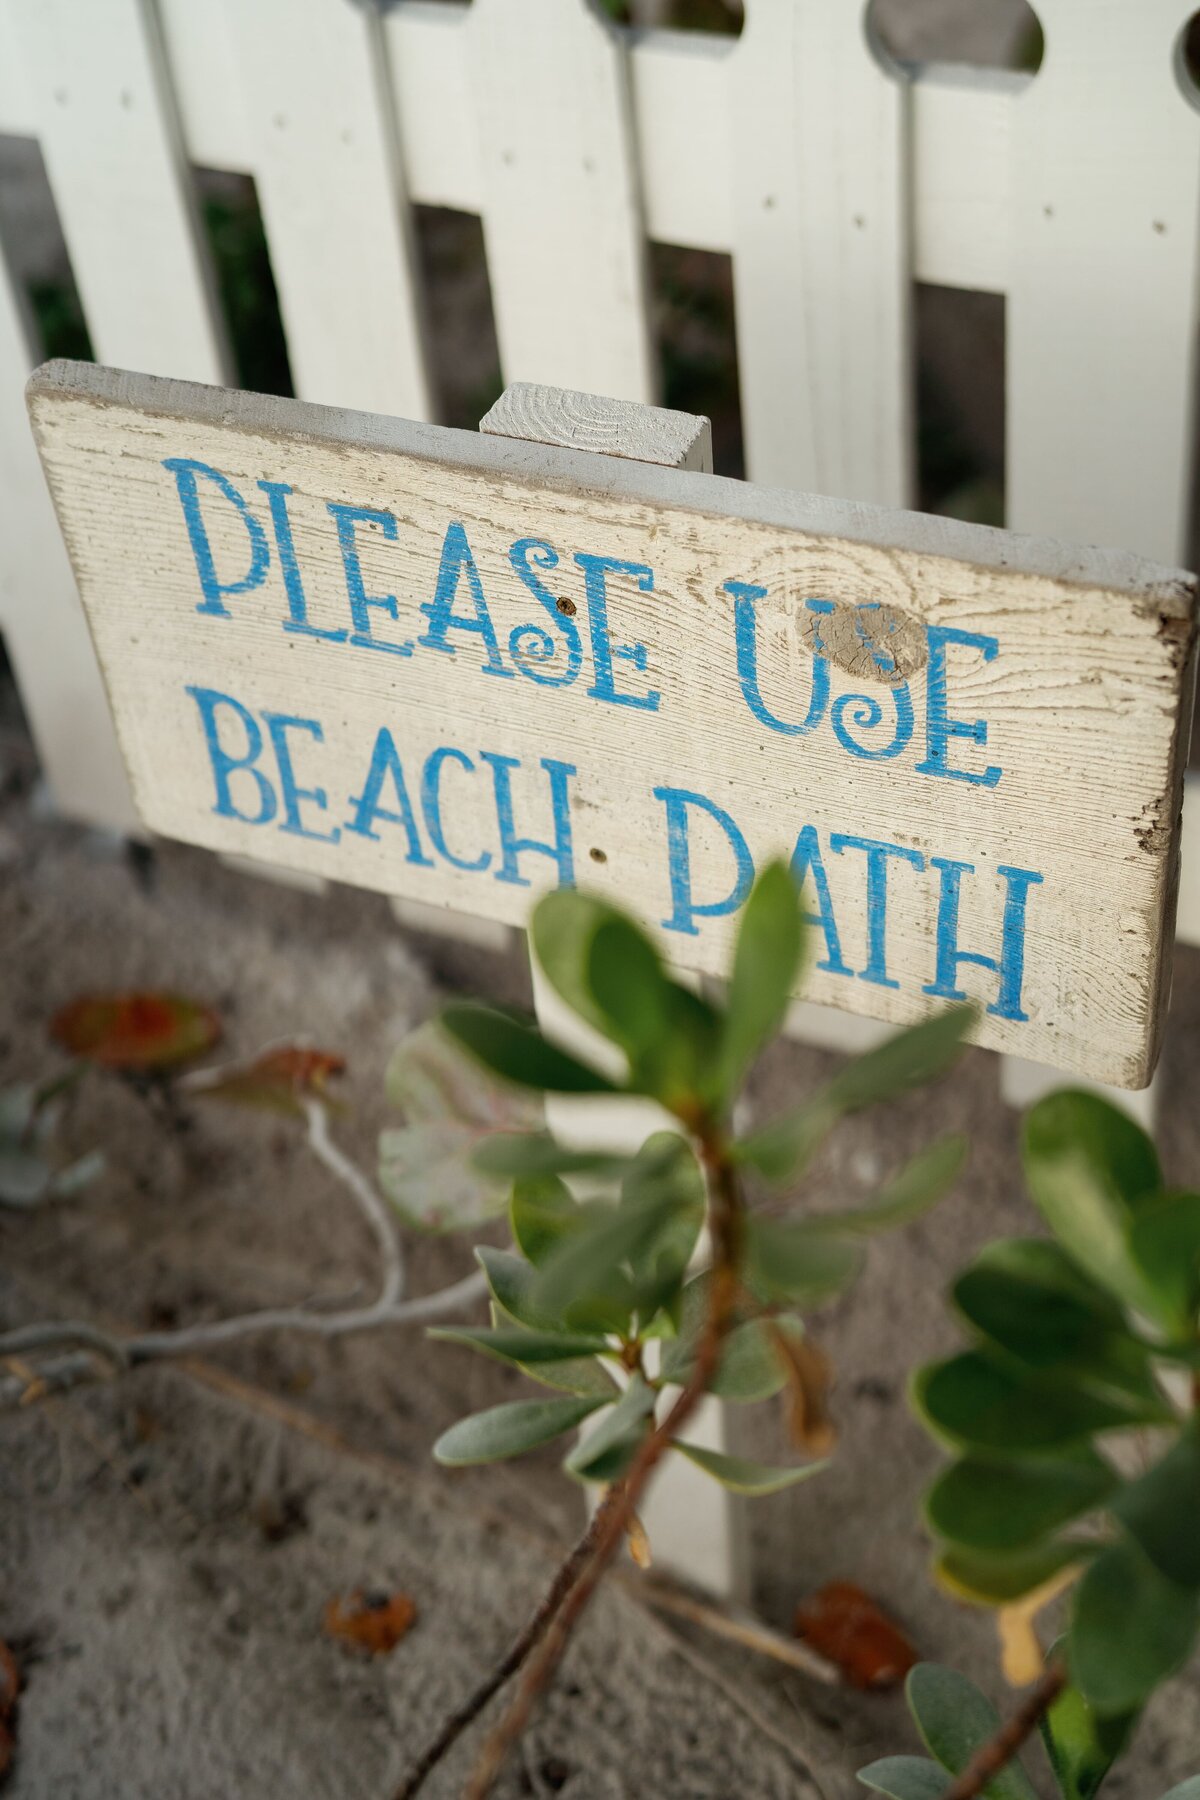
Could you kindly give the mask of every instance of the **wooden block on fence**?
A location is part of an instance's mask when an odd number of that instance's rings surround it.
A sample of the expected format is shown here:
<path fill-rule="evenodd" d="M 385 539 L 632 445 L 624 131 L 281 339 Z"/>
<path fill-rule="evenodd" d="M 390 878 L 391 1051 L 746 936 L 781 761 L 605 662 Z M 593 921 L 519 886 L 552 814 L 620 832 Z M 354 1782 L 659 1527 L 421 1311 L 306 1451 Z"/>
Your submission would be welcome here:
<path fill-rule="evenodd" d="M 1184 717 L 1192 695 L 1196 581 L 1135 557 L 742 484 L 686 470 L 61 363 L 36 374 L 29 394 L 34 426 L 105 675 L 138 806 L 154 831 L 517 925 L 543 887 L 583 880 L 656 923 L 674 963 L 721 974 L 754 866 L 782 853 L 808 888 L 820 955 L 806 998 L 890 1023 L 912 1022 L 966 993 L 981 1001 L 978 1042 L 1121 1086 L 1145 1085 L 1157 1055 L 1175 904 Z"/>

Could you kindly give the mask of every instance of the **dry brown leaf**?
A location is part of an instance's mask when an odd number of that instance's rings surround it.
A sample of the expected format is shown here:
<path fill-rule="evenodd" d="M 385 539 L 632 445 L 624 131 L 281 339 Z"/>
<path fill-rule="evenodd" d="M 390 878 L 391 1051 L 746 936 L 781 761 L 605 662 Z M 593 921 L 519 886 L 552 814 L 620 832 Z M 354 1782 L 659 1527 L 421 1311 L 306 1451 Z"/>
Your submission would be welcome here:
<path fill-rule="evenodd" d="M 841 1670 L 848 1684 L 863 1690 L 888 1689 L 898 1685 L 921 1657 L 909 1638 L 864 1590 L 849 1581 L 828 1583 L 797 1608 L 794 1626 L 795 1634 Z"/>
<path fill-rule="evenodd" d="M 832 1451 L 836 1442 L 836 1431 L 828 1409 L 828 1398 L 833 1376 L 832 1365 L 820 1350 L 805 1338 L 771 1327 L 773 1344 L 787 1376 L 789 1434 L 796 1447 L 816 1457 L 824 1457 Z"/>
<path fill-rule="evenodd" d="M 359 1588 L 345 1598 L 335 1597 L 328 1602 L 324 1616 L 324 1632 L 347 1647 L 373 1655 L 388 1655 L 406 1635 L 416 1620 L 417 1610 L 412 1598 L 400 1592 L 367 1594 Z"/>

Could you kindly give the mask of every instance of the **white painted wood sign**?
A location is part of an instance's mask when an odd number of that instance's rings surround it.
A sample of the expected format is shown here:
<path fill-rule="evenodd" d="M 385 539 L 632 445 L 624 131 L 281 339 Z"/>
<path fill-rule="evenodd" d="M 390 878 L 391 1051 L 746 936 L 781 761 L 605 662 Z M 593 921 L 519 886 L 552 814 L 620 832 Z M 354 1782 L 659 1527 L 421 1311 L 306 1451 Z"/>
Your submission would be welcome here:
<path fill-rule="evenodd" d="M 810 998 L 885 1021 L 910 1022 L 966 994 L 982 1003 L 978 1042 L 1122 1086 L 1143 1086 L 1155 1063 L 1169 967 L 1196 613 L 1194 578 L 1133 557 L 733 482 L 703 473 L 59 362 L 37 372 L 29 388 L 33 425 L 95 641 L 139 810 L 150 829 L 194 843 L 506 922 L 523 923 L 539 890 L 572 881 L 611 895 L 655 925 L 674 963 L 719 974 L 755 867 L 781 853 L 805 886 L 818 957 Z"/>

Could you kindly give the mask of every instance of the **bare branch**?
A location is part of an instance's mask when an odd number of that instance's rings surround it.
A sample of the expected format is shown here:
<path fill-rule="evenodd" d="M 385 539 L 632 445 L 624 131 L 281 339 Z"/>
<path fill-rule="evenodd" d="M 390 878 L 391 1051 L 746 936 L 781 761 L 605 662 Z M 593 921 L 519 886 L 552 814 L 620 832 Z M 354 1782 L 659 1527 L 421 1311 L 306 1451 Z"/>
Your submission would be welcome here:
<path fill-rule="evenodd" d="M 1004 1722 L 989 1742 L 983 1745 L 943 1795 L 942 1800 L 977 1800 L 989 1783 L 1010 1764 L 1067 1683 L 1067 1672 L 1063 1663 L 1055 1661 L 1049 1665 L 1010 1718 Z"/>
<path fill-rule="evenodd" d="M 709 1189 L 709 1214 L 712 1251 L 709 1311 L 689 1379 L 662 1422 L 645 1438 L 622 1480 L 611 1489 L 612 1503 L 606 1509 L 577 1575 L 526 1664 L 524 1675 L 508 1710 L 487 1738 L 464 1794 L 464 1800 L 486 1800 L 508 1752 L 524 1730 L 533 1711 L 565 1652 L 570 1636 L 625 1535 L 650 1476 L 702 1399 L 717 1369 L 722 1343 L 733 1322 L 741 1255 L 743 1209 L 737 1173 L 721 1140 L 707 1134 L 698 1140 Z"/>
<path fill-rule="evenodd" d="M 479 1270 L 440 1291 L 411 1300 L 403 1299 L 404 1259 L 396 1224 L 388 1207 L 369 1180 L 331 1138 L 325 1104 L 314 1096 L 303 1096 L 310 1149 L 355 1200 L 377 1243 L 381 1266 L 379 1296 L 368 1305 L 323 1312 L 306 1306 L 271 1308 L 172 1330 L 119 1338 L 92 1325 L 72 1320 L 39 1323 L 0 1335 L 0 1360 L 26 1357 L 30 1352 L 60 1349 L 71 1352 L 35 1368 L 15 1371 L 11 1379 L 0 1381 L 0 1406 L 24 1403 L 136 1365 L 203 1352 L 268 1331 L 288 1330 L 329 1339 L 384 1326 L 414 1324 L 465 1308 L 486 1292 L 486 1279 Z"/>
<path fill-rule="evenodd" d="M 520 1667 L 544 1635 L 592 1549 L 607 1508 L 613 1503 L 611 1489 L 591 1518 L 588 1527 L 560 1565 L 538 1607 L 505 1653 L 455 1712 L 448 1719 L 406 1775 L 393 1800 L 414 1800 L 431 1771 L 440 1763 L 497 1692 Z"/>

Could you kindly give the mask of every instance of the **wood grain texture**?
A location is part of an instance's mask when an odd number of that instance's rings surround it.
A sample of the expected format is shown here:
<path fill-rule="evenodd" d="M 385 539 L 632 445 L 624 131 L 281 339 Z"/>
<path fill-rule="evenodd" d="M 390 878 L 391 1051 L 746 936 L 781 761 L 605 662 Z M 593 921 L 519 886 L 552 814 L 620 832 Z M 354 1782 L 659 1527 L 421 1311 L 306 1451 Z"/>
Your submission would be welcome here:
<path fill-rule="evenodd" d="M 890 1022 L 925 1017 L 958 984 L 984 1004 L 977 1041 L 1122 1085 L 1143 1085 L 1154 1063 L 1173 918 L 1181 783 L 1180 714 L 1192 675 L 1196 592 L 1193 579 L 1128 556 L 771 490 L 646 464 L 68 365 L 49 365 L 31 384 L 33 421 L 105 673 L 141 814 L 156 831 L 519 924 L 536 892 L 563 873 L 566 826 L 554 827 L 552 762 L 564 768 L 574 876 L 633 905 L 656 924 L 674 961 L 713 974 L 726 965 L 741 838 L 754 862 L 809 846 L 824 865 L 825 952 L 809 998 Z M 244 495 L 267 545 L 267 506 L 258 482 L 284 483 L 311 623 L 340 641 L 284 632 L 290 609 L 273 539 L 259 585 L 229 597 L 228 617 L 207 613 L 168 457 L 212 465 Z M 231 694 L 257 724 L 277 817 L 259 826 L 215 811 L 214 775 L 191 686 Z M 441 748 L 443 845 L 381 820 L 373 838 L 354 828 L 382 727 L 391 731 L 414 805 Z M 454 523 L 468 544 L 499 647 L 493 659 L 477 624 L 436 645 L 434 597 Z M 348 643 L 348 588 L 329 502 L 379 513 L 355 533 L 364 595 L 395 596 L 394 617 L 377 606 L 368 624 L 414 651 L 384 656 Z M 228 582 L 247 573 L 248 526 L 210 482 L 201 499 L 215 566 Z M 267 739 L 267 713 L 302 721 L 288 740 L 298 789 L 324 789 L 293 827 Z M 758 717 L 738 676 L 732 582 L 756 589 Z M 886 916 L 868 894 L 868 851 L 850 838 L 888 846 Z M 516 573 L 513 546 L 542 544 L 546 605 Z M 607 575 L 608 618 L 599 618 L 586 558 L 636 565 Z M 509 781 L 515 836 L 546 844 L 504 855 L 499 789 Z M 872 664 L 891 640 L 901 647 L 907 679 Z M 530 620 L 543 621 L 549 661 L 528 662 Z M 224 751 L 240 741 L 233 711 L 220 717 Z M 456 612 L 477 616 L 461 569 Z M 864 658 L 862 621 L 884 623 Z M 569 619 L 578 653 L 577 679 L 568 666 Z"/>
<path fill-rule="evenodd" d="M 711 427 L 707 417 L 531 383 L 516 383 L 507 388 L 479 425 L 483 433 L 563 448 L 589 451 L 664 466 L 712 473 Z"/>

